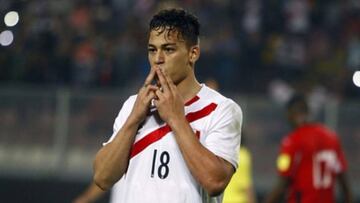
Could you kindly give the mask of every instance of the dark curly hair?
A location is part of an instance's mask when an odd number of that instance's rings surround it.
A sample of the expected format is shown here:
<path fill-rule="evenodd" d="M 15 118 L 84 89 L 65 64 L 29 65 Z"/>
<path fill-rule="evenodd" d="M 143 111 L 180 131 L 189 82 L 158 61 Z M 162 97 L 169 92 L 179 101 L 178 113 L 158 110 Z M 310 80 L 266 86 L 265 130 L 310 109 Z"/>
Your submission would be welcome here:
<path fill-rule="evenodd" d="M 185 41 L 188 46 L 192 46 L 198 44 L 200 24 L 196 16 L 193 15 L 183 9 L 166 9 L 160 11 L 154 15 L 149 24 L 149 31 L 155 30 L 161 32 L 168 31 L 168 35 L 174 31 L 178 31 L 178 37 L 182 37 Z"/>

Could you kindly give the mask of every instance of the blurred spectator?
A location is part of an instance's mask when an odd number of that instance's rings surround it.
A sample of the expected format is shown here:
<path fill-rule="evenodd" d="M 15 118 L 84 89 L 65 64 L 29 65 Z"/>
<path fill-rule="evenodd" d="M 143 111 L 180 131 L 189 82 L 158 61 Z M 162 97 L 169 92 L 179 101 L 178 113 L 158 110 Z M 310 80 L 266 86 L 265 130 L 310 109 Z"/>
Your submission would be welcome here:
<path fill-rule="evenodd" d="M 273 1 L 257 0 L 235 1 L 231 0 L 223 1 L 188 0 L 183 2 L 160 0 L 143 1 L 115 0 L 94 0 L 90 1 L 78 0 L 45 1 L 41 0 L 25 1 L 2 0 L 0 7 L 0 15 L 5 15 L 8 11 L 15 10 L 19 12 L 20 22 L 14 27 L 6 28 L 0 25 L 1 31 L 8 28 L 14 32 L 14 42 L 8 46 L 0 48 L 0 83 L 23 84 L 37 84 L 66 85 L 72 87 L 115 87 L 121 85 L 132 85 L 134 80 L 143 74 L 146 59 L 140 57 L 146 50 L 143 46 L 143 33 L 147 31 L 145 19 L 156 10 L 170 5 L 182 6 L 196 13 L 204 23 L 202 36 L 203 58 L 198 62 L 207 68 L 196 70 L 204 78 L 214 74 L 223 84 L 223 91 L 241 91 L 245 93 L 266 93 L 268 85 L 274 80 L 283 80 L 296 90 L 306 80 L 310 89 L 320 86 L 340 98 L 360 97 L 360 90 L 355 90 L 349 83 L 353 71 L 359 69 L 360 48 L 359 41 L 360 7 L 357 1 L 317 1 L 309 0 Z M 207 32 L 213 29 L 217 32 Z"/>

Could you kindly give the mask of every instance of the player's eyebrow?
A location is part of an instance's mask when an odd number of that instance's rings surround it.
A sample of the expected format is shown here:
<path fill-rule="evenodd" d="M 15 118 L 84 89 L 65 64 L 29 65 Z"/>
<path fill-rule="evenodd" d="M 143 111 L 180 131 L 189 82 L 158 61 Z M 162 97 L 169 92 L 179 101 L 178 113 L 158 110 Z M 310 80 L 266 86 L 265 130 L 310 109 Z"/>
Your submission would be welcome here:
<path fill-rule="evenodd" d="M 161 45 L 162 47 L 171 46 L 176 46 L 176 43 L 168 43 Z"/>
<path fill-rule="evenodd" d="M 164 43 L 166 44 L 162 44 L 161 47 L 164 48 L 162 47 L 172 46 L 176 46 L 176 43 Z M 148 47 L 157 47 L 153 44 L 148 44 Z"/>

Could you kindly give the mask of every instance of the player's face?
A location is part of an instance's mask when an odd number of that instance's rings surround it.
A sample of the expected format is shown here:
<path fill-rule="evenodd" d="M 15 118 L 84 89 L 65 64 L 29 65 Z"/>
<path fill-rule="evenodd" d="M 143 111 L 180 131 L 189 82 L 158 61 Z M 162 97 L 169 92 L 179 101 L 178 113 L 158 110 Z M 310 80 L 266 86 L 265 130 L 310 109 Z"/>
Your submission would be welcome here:
<path fill-rule="evenodd" d="M 302 124 L 306 121 L 307 114 L 299 109 L 295 107 L 294 107 L 287 109 L 287 118 L 289 123 L 292 127 L 296 127 Z"/>
<path fill-rule="evenodd" d="M 191 63 L 191 55 L 190 50 L 192 49 L 187 47 L 185 42 L 180 35 L 178 37 L 178 32 L 174 31 L 169 32 L 168 30 L 161 32 L 157 30 L 152 30 L 149 35 L 148 50 L 148 56 L 149 62 L 152 68 L 157 67 L 161 68 L 173 81 L 176 85 L 187 77 L 192 70 Z"/>
<path fill-rule="evenodd" d="M 291 108 L 287 110 L 287 118 L 290 125 L 294 127 L 296 126 L 296 111 L 292 108 Z"/>

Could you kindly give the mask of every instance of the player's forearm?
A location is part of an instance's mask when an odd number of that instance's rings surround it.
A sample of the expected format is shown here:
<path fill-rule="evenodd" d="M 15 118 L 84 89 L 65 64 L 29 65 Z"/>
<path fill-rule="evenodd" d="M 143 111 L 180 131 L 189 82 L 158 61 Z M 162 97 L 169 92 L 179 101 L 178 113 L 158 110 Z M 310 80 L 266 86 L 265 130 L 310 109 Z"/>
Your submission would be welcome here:
<path fill-rule="evenodd" d="M 99 198 L 105 194 L 105 191 L 101 190 L 95 183 L 92 183 L 82 194 L 73 201 L 73 203 L 89 203 L 96 202 Z"/>
<path fill-rule="evenodd" d="M 179 119 L 176 123 L 172 124 L 171 127 L 175 134 L 177 142 L 188 167 L 194 177 L 200 184 L 210 195 L 214 196 L 220 194 L 226 187 L 233 173 L 232 166 L 228 163 L 215 155 L 203 146 L 201 144 L 194 133 L 191 127 L 186 120 L 181 120 Z"/>
<path fill-rule="evenodd" d="M 352 203 L 353 201 L 349 182 L 345 173 L 342 173 L 337 176 L 339 182 L 340 188 L 342 192 L 344 201 L 346 203 Z"/>
<path fill-rule="evenodd" d="M 107 190 L 121 178 L 125 172 L 128 166 L 129 156 L 132 144 L 133 144 L 135 137 L 139 124 L 136 122 L 132 122 L 129 119 L 120 130 L 117 135 L 111 143 L 109 143 L 101 149 L 100 149 L 95 158 L 94 165 L 94 181 L 102 190 Z"/>

